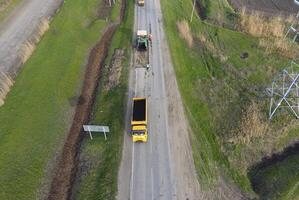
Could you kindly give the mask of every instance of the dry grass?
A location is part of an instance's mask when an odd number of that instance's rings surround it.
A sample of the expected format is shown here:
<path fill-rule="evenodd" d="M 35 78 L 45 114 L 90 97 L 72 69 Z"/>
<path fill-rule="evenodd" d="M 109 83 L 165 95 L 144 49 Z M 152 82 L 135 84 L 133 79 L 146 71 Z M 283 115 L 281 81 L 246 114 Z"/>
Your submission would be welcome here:
<path fill-rule="evenodd" d="M 33 35 L 32 35 L 31 39 L 27 40 L 23 45 L 20 52 L 20 56 L 22 64 L 24 64 L 30 57 L 35 49 L 36 44 L 39 42 L 42 36 L 49 28 L 49 24 L 50 22 L 48 18 L 43 18 L 45 19 L 42 19 L 39 25 L 35 34 Z"/>
<path fill-rule="evenodd" d="M 299 51 L 298 45 L 294 45 L 286 40 L 284 38 L 289 24 L 291 24 L 295 20 L 293 16 L 289 16 L 288 18 L 284 18 L 280 16 L 275 17 L 271 18 L 266 18 L 262 16 L 259 12 L 254 12 L 248 16 L 244 7 L 241 12 L 240 25 L 242 30 L 247 33 L 255 37 L 260 37 L 259 45 L 264 48 L 265 48 L 267 53 L 277 52 L 283 56 L 291 59 L 295 58 Z"/>
<path fill-rule="evenodd" d="M 227 156 L 230 164 L 240 171 L 243 175 L 247 175 L 247 169 L 256 163 L 262 158 L 266 156 L 271 156 L 275 152 L 280 152 L 286 147 L 291 144 L 287 143 L 282 145 L 281 141 L 285 140 L 288 136 L 291 130 L 295 130 L 299 127 L 296 119 L 289 121 L 281 126 L 275 126 L 263 116 L 261 109 L 262 105 L 252 102 L 242 113 L 238 127 L 232 131 L 232 135 L 229 139 L 223 140 L 224 143 L 232 146 L 234 150 L 221 147 L 223 151 Z M 239 150 L 235 150 L 236 147 L 240 148 Z"/>
<path fill-rule="evenodd" d="M 4 100 L 6 96 L 14 82 L 10 76 L 2 72 L 0 72 L 0 105 L 1 107 L 4 103 Z"/>
<path fill-rule="evenodd" d="M 243 111 L 241 118 L 239 127 L 234 130 L 233 132 L 235 137 L 232 138 L 228 141 L 235 144 L 248 144 L 252 141 L 251 140 L 255 138 L 260 137 L 268 133 L 269 129 L 269 122 L 267 122 L 262 119 L 261 112 L 258 107 L 256 103 L 252 102 L 248 107 L 247 109 Z"/>
<path fill-rule="evenodd" d="M 298 45 L 290 42 L 289 41 L 284 39 L 284 38 L 271 39 L 267 39 L 261 38 L 258 45 L 266 49 L 266 53 L 271 53 L 276 51 L 283 56 L 290 59 L 294 59 L 298 55 L 299 51 Z"/>
<path fill-rule="evenodd" d="M 203 34 L 199 34 L 199 36 L 198 37 L 203 46 L 207 48 L 213 55 L 215 57 L 219 58 L 221 62 L 223 62 L 227 61 L 228 57 L 223 54 L 221 50 L 221 49 L 215 47 L 215 46 L 212 41 L 206 38 Z"/>
<path fill-rule="evenodd" d="M 189 47 L 192 47 L 193 45 L 193 37 L 191 31 L 191 30 L 187 21 L 185 20 L 175 23 L 177 24 L 177 29 L 178 27 L 179 34 L 181 37 L 182 38 L 186 41 Z"/>
<path fill-rule="evenodd" d="M 35 49 L 36 44 L 39 42 L 42 36 L 49 28 L 49 20 L 48 18 L 44 18 L 40 23 L 35 34 L 28 40 L 23 44 L 19 52 L 19 58 L 22 64 L 24 64 L 30 57 Z M 4 103 L 5 98 L 14 82 L 12 78 L 8 75 L 2 72 L 0 72 L 0 105 L 1 107 Z"/>
<path fill-rule="evenodd" d="M 4 0 L 0 2 L 0 12 L 4 11 L 10 4 L 12 0 Z"/>
<path fill-rule="evenodd" d="M 290 15 L 290 17 L 286 19 L 280 16 L 277 16 L 269 19 L 264 17 L 258 12 L 254 12 L 250 15 L 246 14 L 246 10 L 247 9 L 243 8 L 240 14 L 241 15 L 240 22 L 241 27 L 243 31 L 247 32 L 247 33 L 256 37 L 275 37 L 280 38 L 284 37 L 285 33 L 286 26 L 286 22 L 290 22 L 294 20 Z"/>
<path fill-rule="evenodd" d="M 285 139 L 289 135 L 290 131 L 298 128 L 298 124 L 295 118 L 290 123 L 286 123 L 283 127 L 277 128 L 278 127 L 269 126 L 266 124 L 256 125 L 252 128 L 260 126 L 261 133 L 249 138 L 244 138 L 232 139 L 228 141 L 236 145 L 237 146 L 241 147 L 239 151 L 231 151 L 226 149 L 222 149 L 228 157 L 229 161 L 231 165 L 238 169 L 243 175 L 246 175 L 248 168 L 254 165 L 259 162 L 261 158 L 265 157 L 269 157 L 275 153 L 282 152 L 284 148 L 285 148 L 293 143 L 287 143 L 281 146 L 281 141 Z M 250 135 L 251 127 L 247 127 L 248 130 L 244 132 Z"/>

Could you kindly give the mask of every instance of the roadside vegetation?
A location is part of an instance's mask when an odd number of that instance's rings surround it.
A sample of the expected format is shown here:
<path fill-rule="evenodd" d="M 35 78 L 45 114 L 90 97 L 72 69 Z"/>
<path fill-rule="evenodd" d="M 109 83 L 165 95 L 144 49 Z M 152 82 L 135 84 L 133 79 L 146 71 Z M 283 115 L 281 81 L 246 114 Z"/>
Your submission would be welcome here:
<path fill-rule="evenodd" d="M 248 176 L 251 167 L 260 162 L 263 157 L 269 156 L 274 152 L 280 152 L 287 146 L 299 138 L 299 127 L 294 118 L 286 112 L 277 116 L 271 123 L 268 119 L 268 98 L 266 94 L 266 89 L 280 70 L 286 67 L 293 55 L 283 55 L 278 48 L 267 52 L 267 47 L 260 44 L 262 38 L 247 31 L 241 27 L 242 18 L 239 14 L 235 13 L 226 0 L 212 1 L 199 1 L 206 3 L 202 6 L 208 6 L 205 19 L 199 16 L 194 17 L 190 24 L 190 14 L 192 10 L 192 1 L 187 0 L 173 2 L 161 1 L 167 37 L 181 93 L 192 130 L 191 139 L 196 168 L 201 185 L 210 197 L 221 198 L 224 190 L 233 183 L 239 187 L 241 191 L 233 190 L 229 192 L 241 192 L 250 197 L 256 197 L 255 191 L 258 195 L 262 192 L 253 189 L 251 181 L 252 177 Z M 275 188 L 271 194 L 286 193 L 296 189 L 292 183 L 297 181 L 282 178 L 282 183 L 288 183 L 288 187 Z M 281 170 L 279 174 L 271 174 L 272 182 L 280 177 L 286 176 L 288 171 Z M 295 168 L 295 160 L 291 166 Z M 260 196 L 265 199 L 270 196 Z M 259 177 L 268 176 L 259 174 Z M 255 22 L 256 27 L 260 24 Z"/>
<path fill-rule="evenodd" d="M 298 149 L 293 152 L 288 152 L 290 155 L 281 159 L 276 159 L 276 162 L 272 163 L 269 165 L 255 167 L 255 168 L 250 170 L 250 177 L 252 182 L 254 186 L 255 191 L 260 195 L 261 199 L 276 199 L 293 200 L 298 199 L 299 191 L 299 186 L 298 182 L 299 178 L 299 174 L 298 170 L 299 160 Z"/>
<path fill-rule="evenodd" d="M 5 103 L 0 109 L 0 182 L 3 183 L 0 188 L 0 199 L 32 199 L 45 198 L 50 187 L 52 171 L 56 163 L 56 158 L 62 150 L 65 138 L 70 127 L 82 84 L 86 64 L 90 49 L 100 37 L 101 30 L 105 28 L 107 24 L 106 20 L 99 19 L 97 10 L 100 0 L 72 0 L 64 4 L 51 24 L 49 29 L 42 39 L 31 58 L 27 62 L 18 76 L 12 89 L 7 98 Z"/>
<path fill-rule="evenodd" d="M 110 126 L 110 133 L 107 134 L 107 139 L 105 142 L 104 135 L 97 133 L 93 134 L 93 140 L 91 140 L 87 134 L 83 141 L 80 153 L 80 166 L 74 195 L 76 199 L 115 199 L 117 192 L 117 178 L 121 157 L 123 138 L 125 131 L 125 112 L 126 104 L 127 82 L 129 67 L 131 57 L 131 50 L 132 32 L 134 16 L 134 0 L 127 0 L 126 10 L 124 20 L 114 35 L 105 66 L 98 90 L 98 94 L 96 100 L 90 124 L 105 125 Z M 111 20 L 115 19 L 116 14 L 111 12 Z M 120 2 L 117 3 L 116 7 L 120 8 Z"/>
<path fill-rule="evenodd" d="M 295 43 L 291 42 L 291 39 L 285 41 L 285 35 L 290 25 L 295 22 L 295 16 L 291 15 L 288 17 L 283 17 L 279 15 L 269 18 L 265 18 L 260 12 L 256 11 L 250 14 L 243 8 L 240 14 L 240 29 L 245 32 L 259 39 L 259 46 L 263 47 L 268 53 L 276 52 L 284 57 L 291 58 L 289 59 L 295 58 L 299 51 L 299 46 Z M 293 36 L 290 33 L 289 36 Z"/>
<path fill-rule="evenodd" d="M 0 21 L 1 21 L 10 14 L 11 11 L 19 4 L 24 0 L 0 0 Z"/>

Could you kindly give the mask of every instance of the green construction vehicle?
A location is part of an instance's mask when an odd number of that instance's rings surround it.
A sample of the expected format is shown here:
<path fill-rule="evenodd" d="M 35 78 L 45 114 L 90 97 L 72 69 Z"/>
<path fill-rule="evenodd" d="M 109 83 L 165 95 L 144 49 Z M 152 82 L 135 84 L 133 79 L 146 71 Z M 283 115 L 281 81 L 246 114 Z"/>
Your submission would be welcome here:
<path fill-rule="evenodd" d="M 139 30 L 137 31 L 136 46 L 137 50 L 142 51 L 146 51 L 148 48 L 149 40 L 148 35 L 146 30 Z"/>

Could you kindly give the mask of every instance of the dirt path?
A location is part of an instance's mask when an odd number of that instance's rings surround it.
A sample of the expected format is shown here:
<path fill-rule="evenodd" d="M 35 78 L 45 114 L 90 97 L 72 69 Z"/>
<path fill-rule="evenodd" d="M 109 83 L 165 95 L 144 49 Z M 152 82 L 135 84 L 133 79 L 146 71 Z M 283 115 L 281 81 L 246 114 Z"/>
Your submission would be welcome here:
<path fill-rule="evenodd" d="M 162 22 L 162 18 L 163 18 L 160 6 L 160 2 L 157 2 L 155 6 L 157 10 L 158 18 L 158 29 L 160 29 L 159 43 L 161 44 L 161 52 L 163 52 L 163 63 L 165 86 L 167 101 L 168 122 L 169 132 L 172 135 L 169 137 L 169 141 L 173 164 L 176 188 L 176 199 L 183 199 L 194 200 L 205 199 L 204 194 L 201 190 L 200 186 L 198 181 L 193 158 L 189 135 L 190 130 L 188 121 L 184 111 L 182 100 L 177 82 L 176 77 L 170 56 L 170 52 L 168 48 L 167 41 L 165 34 L 163 30 L 164 26 Z"/>
<path fill-rule="evenodd" d="M 50 19 L 61 5 L 64 0 L 23 0 L 10 14 L 6 19 L 0 23 L 0 106 L 4 103 L 4 99 L 13 83 L 13 81 L 16 77 L 20 69 L 33 52 L 35 45 L 48 28 Z"/>
<path fill-rule="evenodd" d="M 42 20 L 51 17 L 59 7 L 64 0 L 25 0 L 17 6 L 14 10 L 0 25 L 0 71 L 5 72 L 9 72 L 10 76 L 14 76 L 18 70 L 20 66 L 21 58 L 20 52 L 21 54 L 23 44 L 29 39 L 30 40 L 33 34 L 38 31 L 38 28 Z"/>
<path fill-rule="evenodd" d="M 249 11 L 259 11 L 263 12 L 267 15 L 277 15 L 281 14 L 288 15 L 293 14 L 299 11 L 299 6 L 298 6 L 294 4 L 294 0 L 228 0 L 234 8 L 240 11 L 242 7 L 246 7 Z"/>

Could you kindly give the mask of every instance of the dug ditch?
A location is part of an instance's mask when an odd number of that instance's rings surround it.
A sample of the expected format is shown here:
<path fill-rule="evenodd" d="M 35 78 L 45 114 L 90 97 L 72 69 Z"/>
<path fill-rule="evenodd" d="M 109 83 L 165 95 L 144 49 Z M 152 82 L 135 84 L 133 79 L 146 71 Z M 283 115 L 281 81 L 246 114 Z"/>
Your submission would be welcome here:
<path fill-rule="evenodd" d="M 112 24 L 107 27 L 102 36 L 102 38 L 91 51 L 85 73 L 82 91 L 80 98 L 84 100 L 77 104 L 76 110 L 72 125 L 63 148 L 62 154 L 59 160 L 55 170 L 48 199 L 49 200 L 60 200 L 71 199 L 73 186 L 75 181 L 78 167 L 80 145 L 83 139 L 82 128 L 83 124 L 88 123 L 94 102 L 99 81 L 101 77 L 102 67 L 107 56 L 108 52 L 113 36 L 119 25 L 123 21 L 126 7 L 126 0 L 122 0 L 119 18 L 117 23 Z"/>
<path fill-rule="evenodd" d="M 118 24 L 111 24 L 105 31 L 100 41 L 92 50 L 90 54 L 88 64 L 86 69 L 84 81 L 81 96 L 84 100 L 81 104 L 77 104 L 76 111 L 70 131 L 64 146 L 62 154 L 57 166 L 51 186 L 50 193 L 48 199 L 51 200 L 70 199 L 72 188 L 73 182 L 74 182 L 77 169 L 78 161 L 78 152 L 83 136 L 81 133 L 82 129 L 82 125 L 88 122 L 96 94 L 96 89 L 97 89 L 99 80 L 101 76 L 101 69 L 107 55 L 109 46 Z"/>

